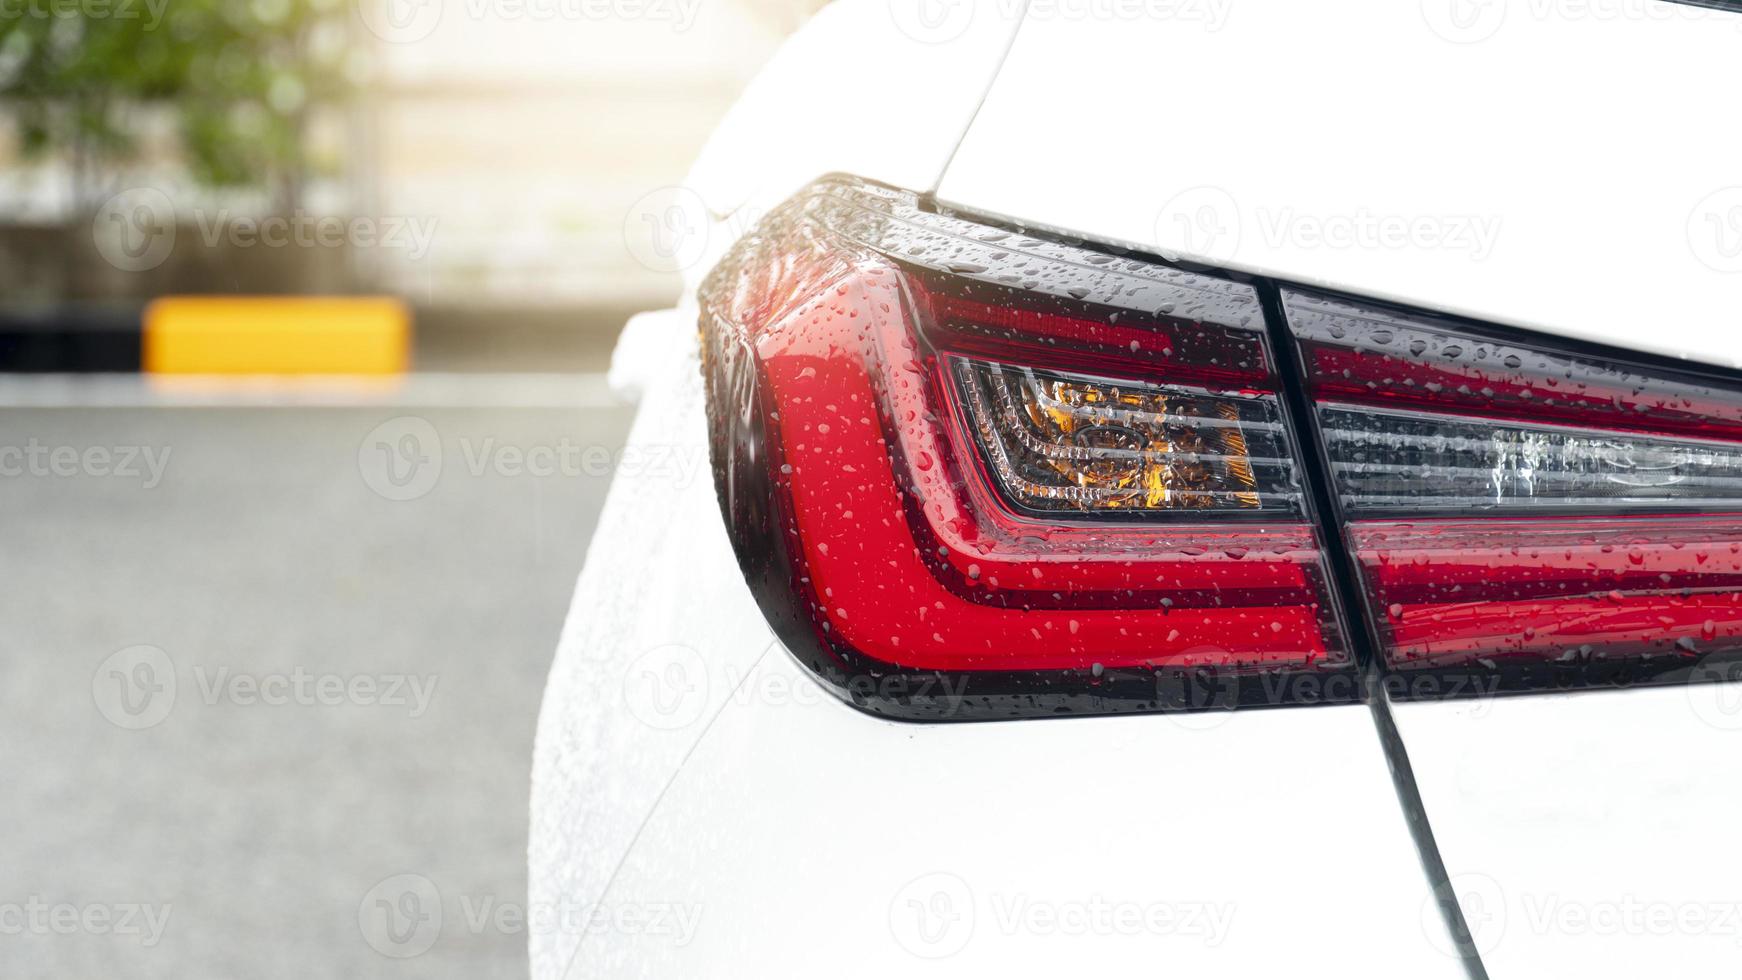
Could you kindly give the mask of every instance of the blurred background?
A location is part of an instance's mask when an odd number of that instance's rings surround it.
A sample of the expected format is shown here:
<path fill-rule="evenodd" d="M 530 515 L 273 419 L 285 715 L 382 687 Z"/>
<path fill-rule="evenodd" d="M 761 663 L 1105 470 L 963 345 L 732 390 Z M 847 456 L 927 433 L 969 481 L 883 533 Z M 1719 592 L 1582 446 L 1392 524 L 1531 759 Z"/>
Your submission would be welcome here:
<path fill-rule="evenodd" d="M 0 17 L 0 296 L 13 322 L 56 316 L 92 326 L 133 327 L 146 300 L 168 294 L 388 293 L 410 301 L 419 327 L 419 350 L 440 351 L 440 367 L 476 366 L 447 358 L 451 332 L 499 330 L 562 349 L 613 331 L 626 311 L 662 306 L 675 294 L 677 276 L 661 256 L 657 222 L 634 221 L 638 200 L 679 182 L 713 125 L 771 52 L 822 0 L 5 0 Z"/>
<path fill-rule="evenodd" d="M 542 685 L 610 476 L 625 466 L 669 465 L 673 479 L 708 479 L 706 459 L 643 460 L 621 452 L 631 412 L 604 384 L 610 346 L 629 312 L 669 305 L 679 289 L 674 244 L 662 208 L 715 123 L 771 52 L 822 0 L 0 0 L 0 662 L 0 977 L 525 977 L 527 935 L 565 910 L 526 909 L 525 848 L 531 741 Z"/>

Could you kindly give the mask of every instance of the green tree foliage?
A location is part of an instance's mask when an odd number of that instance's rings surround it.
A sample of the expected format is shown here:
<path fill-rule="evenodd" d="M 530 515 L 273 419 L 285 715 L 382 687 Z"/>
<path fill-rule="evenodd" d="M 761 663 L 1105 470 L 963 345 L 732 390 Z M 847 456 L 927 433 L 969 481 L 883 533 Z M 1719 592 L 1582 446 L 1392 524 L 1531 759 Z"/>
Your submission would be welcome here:
<path fill-rule="evenodd" d="M 84 207 L 104 172 L 130 160 L 137 151 L 139 109 L 152 106 L 168 106 L 178 125 L 185 164 L 196 179 L 215 186 L 253 186 L 268 189 L 281 209 L 294 206 L 310 170 L 303 138 L 311 110 L 345 99 L 352 50 L 343 0 L 6 0 L 0 7 L 0 97 L 18 126 L 26 153 L 66 154 Z"/>

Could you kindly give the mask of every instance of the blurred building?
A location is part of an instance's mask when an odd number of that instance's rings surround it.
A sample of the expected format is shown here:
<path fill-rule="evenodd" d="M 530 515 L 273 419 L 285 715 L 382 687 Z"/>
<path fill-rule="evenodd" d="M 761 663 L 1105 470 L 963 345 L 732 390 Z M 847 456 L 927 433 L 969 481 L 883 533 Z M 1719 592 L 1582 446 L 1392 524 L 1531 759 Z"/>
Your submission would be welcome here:
<path fill-rule="evenodd" d="M 130 301 L 165 292 L 395 292 L 425 309 L 635 307 L 666 301 L 676 289 L 676 274 L 639 259 L 626 242 L 637 201 L 678 183 L 716 121 L 774 48 L 821 0 L 325 0 L 356 4 L 342 12 L 357 87 L 344 105 L 310 113 L 306 127 L 307 157 L 320 166 L 300 192 L 293 214 L 265 188 L 214 189 L 191 177 L 180 154 L 174 114 L 148 104 L 124 107 L 140 137 L 129 158 L 102 174 L 92 201 L 77 201 L 74 165 L 63 155 L 26 160 L 14 126 L 0 126 L 0 267 L 0 290 L 14 302 Z M 144 250 L 151 220 L 178 225 L 169 253 L 148 265 L 128 257 Z M 273 215 L 302 224 L 302 236 L 286 245 L 264 245 L 255 222 Z"/>
<path fill-rule="evenodd" d="M 780 40 L 803 15 L 802 10 L 709 0 L 586 3 L 579 0 L 448 0 L 439 23 L 415 43 L 381 43 L 383 75 L 378 91 L 379 155 L 374 168 L 377 209 L 384 215 L 439 215 L 434 247 L 423 261 L 399 263 L 389 274 L 393 285 L 421 301 L 447 303 L 533 299 L 538 302 L 634 305 L 667 297 L 677 288 L 674 275 L 639 262 L 625 242 L 638 200 L 680 181 L 714 124 Z"/>

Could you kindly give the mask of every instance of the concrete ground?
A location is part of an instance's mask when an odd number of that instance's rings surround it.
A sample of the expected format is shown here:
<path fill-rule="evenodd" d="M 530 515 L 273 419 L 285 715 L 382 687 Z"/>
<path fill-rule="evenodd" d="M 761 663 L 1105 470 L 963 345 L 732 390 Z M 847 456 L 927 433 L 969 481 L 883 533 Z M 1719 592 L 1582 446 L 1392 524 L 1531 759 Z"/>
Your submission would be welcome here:
<path fill-rule="evenodd" d="M 0 944 L 0 976 L 176 978 L 525 977 L 525 938 L 514 915 L 525 900 L 524 860 L 531 736 L 547 667 L 609 476 L 596 463 L 621 443 L 629 411 L 600 405 L 505 409 L 369 407 L 0 407 Z M 594 461 L 534 477 L 505 450 L 566 446 Z M 406 888 L 377 886 L 405 874 L 421 876 L 440 898 L 433 936 L 429 904 L 405 909 Z M 422 933 L 382 938 L 386 894 Z"/>

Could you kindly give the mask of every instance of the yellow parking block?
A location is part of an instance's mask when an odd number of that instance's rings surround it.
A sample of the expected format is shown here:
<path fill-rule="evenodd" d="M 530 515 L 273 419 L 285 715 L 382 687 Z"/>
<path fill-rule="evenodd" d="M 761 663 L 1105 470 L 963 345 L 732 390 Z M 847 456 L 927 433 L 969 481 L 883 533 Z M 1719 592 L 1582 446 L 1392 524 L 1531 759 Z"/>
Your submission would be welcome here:
<path fill-rule="evenodd" d="M 154 300 L 145 311 L 143 329 L 143 370 L 158 374 L 395 374 L 404 372 L 409 365 L 412 315 L 405 302 L 393 297 L 277 297 L 175 296 Z"/>

